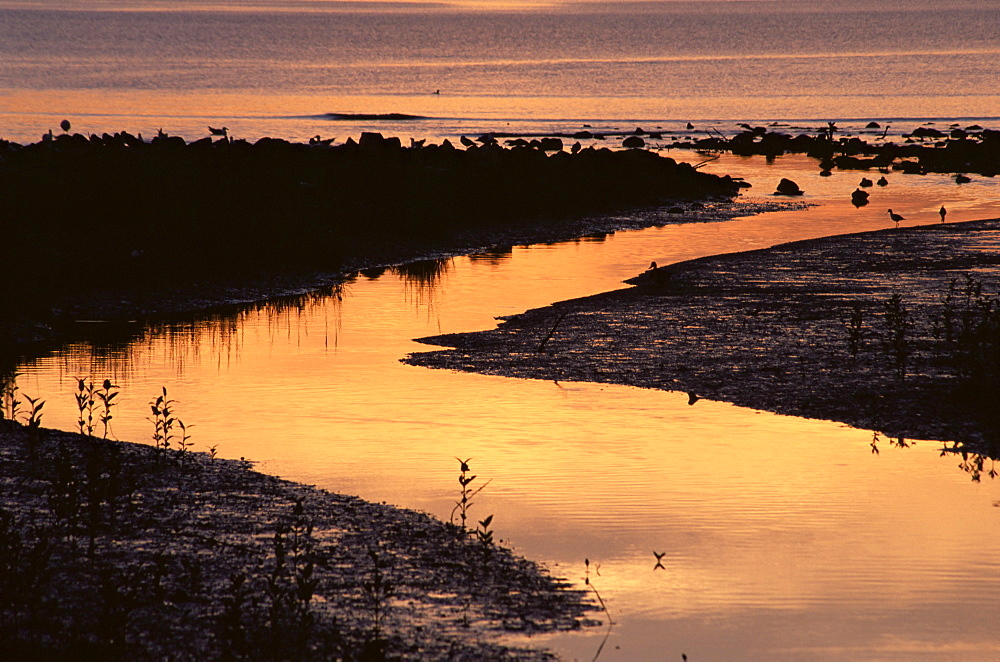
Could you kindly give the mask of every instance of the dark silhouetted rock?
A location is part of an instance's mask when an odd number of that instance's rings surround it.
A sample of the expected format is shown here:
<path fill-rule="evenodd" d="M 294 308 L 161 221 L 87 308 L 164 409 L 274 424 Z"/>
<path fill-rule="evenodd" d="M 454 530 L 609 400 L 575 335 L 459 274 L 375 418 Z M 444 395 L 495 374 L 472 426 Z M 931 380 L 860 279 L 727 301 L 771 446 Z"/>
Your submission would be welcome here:
<path fill-rule="evenodd" d="M 803 192 L 795 182 L 786 178 L 782 178 L 777 186 L 775 194 L 779 195 L 796 196 L 803 195 Z"/>

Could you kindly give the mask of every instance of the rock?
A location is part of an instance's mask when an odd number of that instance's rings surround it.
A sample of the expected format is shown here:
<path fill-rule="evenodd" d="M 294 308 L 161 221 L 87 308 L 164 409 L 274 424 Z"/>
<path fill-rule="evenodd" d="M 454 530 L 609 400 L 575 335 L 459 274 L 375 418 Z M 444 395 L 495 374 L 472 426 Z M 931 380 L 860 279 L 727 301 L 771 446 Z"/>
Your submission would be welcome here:
<path fill-rule="evenodd" d="M 561 139 L 552 137 L 541 138 L 539 148 L 542 151 L 562 151 L 563 147 L 563 143 Z"/>
<path fill-rule="evenodd" d="M 641 137 L 637 136 L 631 136 L 624 139 L 621 145 L 626 148 L 641 148 L 645 146 L 645 141 Z"/>
<path fill-rule="evenodd" d="M 799 196 L 804 193 L 794 181 L 786 178 L 782 178 L 779 183 L 776 190 L 775 195 Z"/>

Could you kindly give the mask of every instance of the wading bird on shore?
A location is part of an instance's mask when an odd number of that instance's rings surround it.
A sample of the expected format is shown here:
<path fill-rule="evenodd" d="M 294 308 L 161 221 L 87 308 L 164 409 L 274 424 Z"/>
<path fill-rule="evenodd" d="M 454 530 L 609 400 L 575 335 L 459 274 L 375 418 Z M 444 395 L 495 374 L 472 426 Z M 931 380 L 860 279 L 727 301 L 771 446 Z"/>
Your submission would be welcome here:
<path fill-rule="evenodd" d="M 891 220 L 895 222 L 897 229 L 900 222 L 906 218 L 898 214 L 894 213 L 892 209 L 887 210 Z"/>
<path fill-rule="evenodd" d="M 216 128 L 209 126 L 208 128 L 211 135 L 221 136 L 228 137 L 228 127 Z"/>

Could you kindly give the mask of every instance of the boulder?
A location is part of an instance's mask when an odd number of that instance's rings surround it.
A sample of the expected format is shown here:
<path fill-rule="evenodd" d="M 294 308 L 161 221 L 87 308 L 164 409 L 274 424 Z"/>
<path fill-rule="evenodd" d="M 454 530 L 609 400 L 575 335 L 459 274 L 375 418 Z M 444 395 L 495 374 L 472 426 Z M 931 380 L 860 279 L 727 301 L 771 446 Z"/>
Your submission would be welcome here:
<path fill-rule="evenodd" d="M 775 195 L 779 195 L 796 196 L 803 195 L 803 192 L 795 182 L 786 178 L 782 178 L 779 183 L 776 190 Z"/>

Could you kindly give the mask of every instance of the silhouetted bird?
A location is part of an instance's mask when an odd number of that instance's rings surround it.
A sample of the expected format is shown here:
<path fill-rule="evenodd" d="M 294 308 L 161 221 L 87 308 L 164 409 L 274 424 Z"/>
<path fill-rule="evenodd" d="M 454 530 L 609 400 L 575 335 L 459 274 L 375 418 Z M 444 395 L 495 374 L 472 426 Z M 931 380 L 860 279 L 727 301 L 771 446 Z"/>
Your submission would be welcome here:
<path fill-rule="evenodd" d="M 321 138 L 321 136 L 317 134 L 317 135 L 309 139 L 309 145 L 316 145 L 329 146 L 336 138 L 331 138 L 325 139 Z"/>
<path fill-rule="evenodd" d="M 648 269 L 649 270 L 653 270 L 657 269 L 657 263 L 654 261 L 652 261 Z"/>
<path fill-rule="evenodd" d="M 888 180 L 883 176 L 884 177 L 880 177 L 880 179 L 876 181 L 876 184 L 883 187 L 888 185 Z"/>
<path fill-rule="evenodd" d="M 415 149 L 423 147 L 425 143 L 426 139 L 417 140 L 411 137 L 410 140 L 410 147 Z"/>
<path fill-rule="evenodd" d="M 438 95 L 440 94 L 440 89 L 436 90 L 435 89 L 435 93 L 434 91 L 433 94 Z"/>
<path fill-rule="evenodd" d="M 859 185 L 861 187 L 865 187 L 865 188 L 873 186 L 873 181 L 867 178 L 862 178 Z"/>
<path fill-rule="evenodd" d="M 693 124 L 689 122 L 686 126 L 687 130 L 692 130 L 695 128 Z"/>
<path fill-rule="evenodd" d="M 221 136 L 228 137 L 228 128 L 226 127 L 218 128 L 214 128 L 210 126 L 208 128 L 211 135 Z"/>
<path fill-rule="evenodd" d="M 71 124 L 69 120 L 65 119 L 63 119 L 60 124 L 61 129 L 65 132 L 69 132 L 71 128 Z"/>
<path fill-rule="evenodd" d="M 575 154 L 579 152 L 582 148 L 582 147 L 581 143 L 577 141 L 571 147 L 571 153 Z"/>
<path fill-rule="evenodd" d="M 657 569 L 666 569 L 662 564 L 662 559 L 666 553 L 659 553 L 654 550 L 653 553 L 656 559 L 656 564 L 654 567 L 654 571 Z"/>
<path fill-rule="evenodd" d="M 947 212 L 946 208 L 942 205 L 939 211 L 940 219 L 941 217 L 941 222 L 944 223 Z"/>
<path fill-rule="evenodd" d="M 864 206 L 868 204 L 869 193 L 860 189 L 855 189 L 855 191 L 851 193 L 852 204 L 857 207 Z"/>
<path fill-rule="evenodd" d="M 899 222 L 906 219 L 904 217 L 898 214 L 894 213 L 892 209 L 887 209 L 888 213 L 892 221 L 895 222 L 897 228 L 898 228 Z"/>
<path fill-rule="evenodd" d="M 472 140 L 463 135 L 460 138 L 460 143 L 467 147 L 471 147 L 476 145 L 475 141 Z"/>

